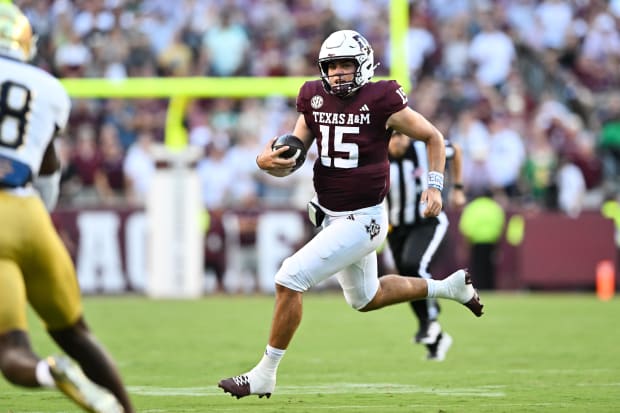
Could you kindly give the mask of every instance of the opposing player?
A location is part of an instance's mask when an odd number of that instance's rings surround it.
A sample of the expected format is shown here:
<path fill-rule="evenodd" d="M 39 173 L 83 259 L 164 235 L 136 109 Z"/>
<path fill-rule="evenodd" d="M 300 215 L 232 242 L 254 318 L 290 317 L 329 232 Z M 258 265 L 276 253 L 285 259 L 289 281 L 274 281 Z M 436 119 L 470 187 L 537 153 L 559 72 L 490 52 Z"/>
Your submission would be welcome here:
<path fill-rule="evenodd" d="M 58 80 L 39 69 L 26 63 L 33 53 L 32 30 L 27 18 L 12 4 L 0 3 L 0 229 L 0 344 L 0 371 L 11 383 L 26 387 L 56 387 L 86 411 L 100 413 L 134 412 L 114 363 L 90 332 L 83 317 L 80 294 L 74 268 L 69 255 L 56 232 L 46 208 L 51 211 L 57 201 L 60 172 L 53 142 L 54 136 L 66 126 L 70 108 L 70 100 Z M 43 360 L 32 351 L 27 329 L 26 306 L 28 302 L 44 322 L 51 337 L 68 356 L 51 356 Z"/>
<path fill-rule="evenodd" d="M 413 141 L 402 133 L 394 131 L 388 146 L 390 165 L 390 187 L 387 198 L 390 229 L 387 236 L 397 270 L 404 275 L 425 278 L 432 278 L 431 267 L 435 260 L 437 252 L 444 241 L 449 223 L 447 215 L 443 210 L 436 216 L 424 217 L 424 204 L 420 202 L 421 195 L 427 187 L 426 176 L 429 170 L 426 146 L 422 141 Z M 452 343 L 452 337 L 443 330 L 438 320 L 440 306 L 435 298 L 410 301 L 411 308 L 418 321 L 418 330 L 412 340 L 427 347 L 427 360 L 443 361 Z M 459 147 L 446 141 L 446 160 L 451 161 L 451 167 L 453 187 L 450 199 L 456 206 L 462 206 L 465 201 L 461 175 L 462 167 Z"/>
<path fill-rule="evenodd" d="M 366 312 L 393 304 L 418 299 L 441 297 L 452 299 L 464 304 L 477 316 L 482 315 L 482 305 L 466 271 L 460 269 L 442 281 L 394 275 L 378 278 L 376 249 L 386 239 L 388 220 L 383 201 L 389 187 L 388 143 L 393 129 L 426 142 L 429 150 L 428 188 L 421 194 L 421 201 L 426 204 L 425 216 L 436 216 L 441 212 L 445 148 L 442 134 L 421 115 L 408 107 L 406 94 L 396 81 L 371 82 L 375 67 L 373 51 L 366 39 L 355 31 L 342 30 L 333 33 L 322 43 L 318 63 L 322 79 L 304 83 L 297 98 L 298 117 L 293 133 L 309 146 L 316 139 L 319 156 L 314 165 L 314 183 L 316 195 L 309 207 L 315 223 L 323 229 L 302 248 L 284 261 L 275 277 L 276 287 L 275 307 L 268 344 L 262 358 L 256 366 L 247 373 L 221 380 L 218 385 L 225 391 L 238 398 L 253 394 L 269 397 L 275 389 L 277 368 L 301 321 L 303 293 L 318 283 L 336 274 L 346 300 L 355 310 Z M 278 158 L 287 147 L 272 151 L 270 141 L 257 158 L 258 167 L 275 176 L 285 176 L 291 173 L 295 161 Z"/>

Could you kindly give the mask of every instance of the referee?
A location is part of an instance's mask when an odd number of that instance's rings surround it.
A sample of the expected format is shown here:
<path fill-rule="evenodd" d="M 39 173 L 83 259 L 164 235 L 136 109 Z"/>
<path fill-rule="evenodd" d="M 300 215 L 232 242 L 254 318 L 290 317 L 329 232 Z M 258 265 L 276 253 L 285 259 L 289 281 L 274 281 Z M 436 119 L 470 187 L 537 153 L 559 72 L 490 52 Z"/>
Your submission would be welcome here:
<path fill-rule="evenodd" d="M 426 278 L 432 278 L 430 267 L 438 250 L 446 235 L 449 222 L 447 216 L 443 210 L 437 217 L 423 218 L 424 206 L 420 202 L 420 195 L 427 186 L 428 164 L 426 146 L 422 141 L 413 141 L 408 137 L 398 132 L 394 132 L 389 143 L 390 167 L 390 188 L 387 198 L 390 227 L 388 240 L 398 272 L 403 275 Z M 452 339 L 441 327 L 437 320 L 440 310 L 436 298 L 410 302 L 410 306 L 418 320 L 419 328 L 412 340 L 416 343 L 425 345 L 428 351 L 427 360 L 443 361 L 452 343 Z M 454 205 L 461 206 L 466 202 L 461 181 L 461 155 L 459 147 L 446 140 L 446 157 L 452 177 L 452 189 L 451 200 Z"/>

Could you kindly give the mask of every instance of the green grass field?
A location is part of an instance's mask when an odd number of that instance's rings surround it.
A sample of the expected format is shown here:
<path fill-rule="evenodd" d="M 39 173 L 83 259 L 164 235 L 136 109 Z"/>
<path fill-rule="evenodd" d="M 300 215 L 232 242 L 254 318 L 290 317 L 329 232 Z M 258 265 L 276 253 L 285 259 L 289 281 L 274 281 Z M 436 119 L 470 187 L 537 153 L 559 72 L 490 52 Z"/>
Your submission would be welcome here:
<path fill-rule="evenodd" d="M 87 317 L 94 331 L 116 358 L 138 412 L 294 412 L 375 413 L 424 412 L 620 412 L 620 299 L 602 303 L 592 294 L 483 294 L 486 314 L 478 320 L 459 304 L 447 301 L 443 303 L 442 325 L 454 337 L 454 344 L 444 363 L 426 362 L 424 349 L 409 342 L 416 326 L 408 307 L 403 304 L 365 315 L 350 309 L 338 293 L 306 294 L 303 323 L 279 369 L 278 385 L 271 399 L 252 397 L 237 400 L 217 389 L 218 379 L 247 371 L 261 357 L 266 341 L 274 298 L 266 296 L 210 296 L 198 301 L 154 301 L 133 297 L 90 297 L 85 299 Z M 79 412 L 61 393 L 48 390 L 26 390 L 12 386 L 0 379 L 0 412 L 23 413 Z M 58 352 L 34 318 L 31 329 L 35 348 L 42 355 Z"/>

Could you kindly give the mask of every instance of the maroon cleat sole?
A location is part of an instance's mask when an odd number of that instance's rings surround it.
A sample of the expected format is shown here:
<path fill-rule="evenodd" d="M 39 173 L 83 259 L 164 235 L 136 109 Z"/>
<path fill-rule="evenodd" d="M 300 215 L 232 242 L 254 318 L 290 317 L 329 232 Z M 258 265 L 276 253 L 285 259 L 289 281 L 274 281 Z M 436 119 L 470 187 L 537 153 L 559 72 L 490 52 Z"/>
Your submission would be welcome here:
<path fill-rule="evenodd" d="M 467 302 L 462 305 L 464 305 L 477 317 L 481 317 L 484 313 L 483 314 L 483 309 L 484 305 L 480 302 L 479 296 L 477 290 L 473 298 Z"/>
<path fill-rule="evenodd" d="M 481 317 L 483 314 L 483 309 L 484 305 L 481 303 L 478 291 L 474 289 L 474 296 L 470 300 L 463 304 L 477 317 Z M 466 272 L 465 281 L 466 284 L 472 284 L 471 276 L 470 276 L 469 272 Z"/>

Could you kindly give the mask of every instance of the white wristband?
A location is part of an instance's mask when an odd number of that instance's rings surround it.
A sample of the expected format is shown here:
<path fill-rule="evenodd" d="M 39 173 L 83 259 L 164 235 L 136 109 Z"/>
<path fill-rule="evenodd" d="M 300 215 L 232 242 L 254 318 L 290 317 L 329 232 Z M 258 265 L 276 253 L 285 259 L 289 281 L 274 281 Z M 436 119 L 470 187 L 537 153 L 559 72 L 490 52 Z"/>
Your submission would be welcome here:
<path fill-rule="evenodd" d="M 435 188 L 441 191 L 443 190 L 444 178 L 443 174 L 435 171 L 430 171 L 428 174 L 428 187 L 431 188 Z"/>

